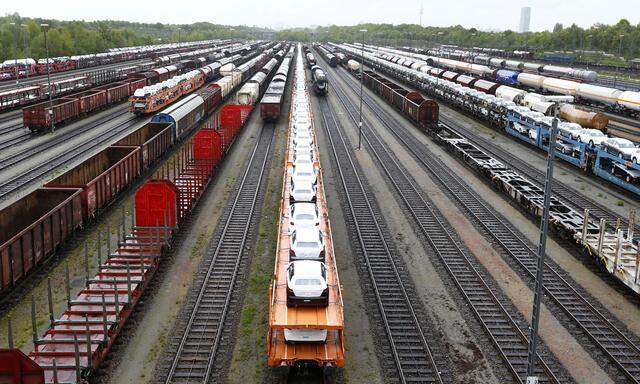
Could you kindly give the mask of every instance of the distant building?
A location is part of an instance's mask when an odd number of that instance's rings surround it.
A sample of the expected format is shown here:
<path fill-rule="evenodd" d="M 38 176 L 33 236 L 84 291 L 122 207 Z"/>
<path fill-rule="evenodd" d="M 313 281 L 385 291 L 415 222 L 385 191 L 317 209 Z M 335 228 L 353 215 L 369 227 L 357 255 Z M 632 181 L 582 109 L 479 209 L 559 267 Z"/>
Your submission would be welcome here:
<path fill-rule="evenodd" d="M 520 33 L 529 32 L 530 28 L 531 7 L 522 7 L 521 10 L 520 18 L 519 31 Z"/>

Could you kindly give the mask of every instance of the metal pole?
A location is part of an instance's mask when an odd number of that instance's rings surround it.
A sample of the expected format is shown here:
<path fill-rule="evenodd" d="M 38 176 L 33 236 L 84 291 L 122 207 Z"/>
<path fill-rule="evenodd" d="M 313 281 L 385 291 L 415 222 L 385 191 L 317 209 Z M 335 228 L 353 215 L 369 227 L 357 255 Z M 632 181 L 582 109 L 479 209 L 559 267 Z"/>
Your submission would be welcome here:
<path fill-rule="evenodd" d="M 52 133 L 55 129 L 55 124 L 53 120 L 52 97 L 52 91 L 50 75 L 49 54 L 47 35 L 48 30 L 49 26 L 48 24 L 41 24 L 42 29 L 43 27 L 46 52 L 46 58 L 47 80 L 48 84 L 49 102 L 49 109 L 48 113 L 52 123 L 51 128 Z"/>
<path fill-rule="evenodd" d="M 363 72 L 364 50 L 364 44 L 366 29 L 361 29 L 362 35 L 361 55 L 360 70 L 360 91 L 359 114 L 359 123 L 358 130 L 359 128 L 358 137 L 358 150 L 362 149 L 361 148 L 362 134 L 362 124 L 363 126 L 362 117 L 363 91 Z"/>
<path fill-rule="evenodd" d="M 23 44 L 24 48 L 25 64 L 28 59 L 29 54 L 28 53 L 28 41 L 27 37 L 28 33 L 28 28 L 26 24 L 21 24 L 21 25 L 25 30 L 23 34 Z M 29 72 L 28 68 L 25 68 L 25 74 L 27 81 L 29 77 Z"/>
<path fill-rule="evenodd" d="M 533 307 L 532 322 L 530 329 L 527 372 L 527 384 L 534 384 L 538 382 L 538 378 L 535 376 L 535 368 L 537 353 L 537 349 L 539 322 L 540 314 L 541 298 L 543 291 L 543 282 L 544 260 L 546 249 L 546 242 L 548 227 L 552 183 L 553 179 L 553 171 L 555 152 L 555 147 L 558 119 L 554 118 L 550 134 L 548 155 L 547 160 L 547 174 L 545 182 L 544 205 L 543 216 L 540 227 L 540 237 L 538 249 L 538 255 Z"/>
<path fill-rule="evenodd" d="M 18 52 L 17 31 L 17 25 L 15 22 L 11 22 L 10 25 L 14 26 L 13 34 L 14 36 L 14 45 L 15 49 L 14 56 L 14 69 L 16 80 L 16 84 L 19 84 L 19 80 L 18 61 L 17 57 Z"/>

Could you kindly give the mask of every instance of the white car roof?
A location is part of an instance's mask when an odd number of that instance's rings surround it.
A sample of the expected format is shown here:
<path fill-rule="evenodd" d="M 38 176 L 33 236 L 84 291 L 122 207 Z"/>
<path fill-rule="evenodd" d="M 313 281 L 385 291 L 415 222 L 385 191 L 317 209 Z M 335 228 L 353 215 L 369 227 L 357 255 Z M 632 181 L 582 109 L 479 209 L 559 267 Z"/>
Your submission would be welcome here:
<path fill-rule="evenodd" d="M 302 241 L 305 242 L 317 242 L 320 236 L 320 230 L 315 227 L 310 227 L 308 228 L 298 228 L 295 230 L 296 238 L 296 242 Z"/>
<path fill-rule="evenodd" d="M 317 214 L 316 209 L 316 204 L 314 203 L 301 202 L 299 203 L 295 203 L 291 205 L 291 209 L 294 210 L 298 214 L 311 214 L 315 216 Z"/>
<path fill-rule="evenodd" d="M 289 266 L 294 265 L 294 275 L 296 278 L 303 277 L 307 277 L 322 278 L 322 271 L 323 263 L 319 261 L 305 260 L 301 260 L 297 261 L 294 261 L 289 264 Z"/>

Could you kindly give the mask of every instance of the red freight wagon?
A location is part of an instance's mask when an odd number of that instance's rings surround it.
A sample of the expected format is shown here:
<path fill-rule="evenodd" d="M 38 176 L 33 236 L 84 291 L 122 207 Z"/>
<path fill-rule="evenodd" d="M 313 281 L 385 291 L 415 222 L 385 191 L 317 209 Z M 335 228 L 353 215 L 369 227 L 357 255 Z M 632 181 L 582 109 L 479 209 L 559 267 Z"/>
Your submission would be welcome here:
<path fill-rule="evenodd" d="M 95 90 L 104 90 L 106 93 L 107 104 L 111 105 L 119 101 L 127 99 L 130 95 L 130 82 L 116 82 L 93 88 Z"/>
<path fill-rule="evenodd" d="M 282 93 L 266 93 L 262 99 L 260 103 L 260 110 L 261 116 L 264 121 L 270 122 L 274 122 L 278 120 L 281 113 L 281 107 L 283 95 Z"/>
<path fill-rule="evenodd" d="M 129 95 L 132 95 L 135 91 L 136 90 L 143 87 L 147 85 L 147 79 L 135 79 L 129 82 Z"/>
<path fill-rule="evenodd" d="M 111 146 L 46 184 L 45 187 L 70 187 L 81 188 L 82 208 L 83 218 L 95 215 L 96 211 L 107 205 L 120 191 L 126 187 L 140 174 L 141 170 L 139 159 L 139 147 L 121 147 Z"/>
<path fill-rule="evenodd" d="M 33 192 L 0 211 L 0 292 L 4 291 L 29 274 L 32 269 L 55 251 L 58 246 L 77 228 L 81 226 L 83 221 L 81 202 L 80 189 L 70 188 L 42 188 Z"/>
<path fill-rule="evenodd" d="M 146 169 L 159 158 L 165 154 L 167 150 L 173 143 L 172 123 L 154 123 L 150 122 L 133 132 L 113 145 L 118 146 L 138 146 L 142 149 L 139 153 L 142 168 Z"/>
<path fill-rule="evenodd" d="M 53 123 L 58 124 L 71 120 L 79 116 L 80 112 L 80 101 L 76 98 L 72 98 L 62 97 L 52 100 L 52 113 L 49 113 L 49 101 L 43 102 L 23 109 L 23 120 L 24 126 L 32 131 L 37 132 L 50 129 Z"/>
<path fill-rule="evenodd" d="M 198 91 L 197 90 L 197 94 L 203 98 L 204 102 L 204 109 L 206 114 L 210 114 L 220 103 L 222 99 L 221 89 L 218 84 L 210 84 Z"/>
<path fill-rule="evenodd" d="M 87 114 L 103 107 L 107 104 L 107 98 L 106 91 L 102 90 L 95 90 L 93 89 L 74 94 L 68 97 L 71 98 L 77 98 L 80 102 L 80 113 Z"/>

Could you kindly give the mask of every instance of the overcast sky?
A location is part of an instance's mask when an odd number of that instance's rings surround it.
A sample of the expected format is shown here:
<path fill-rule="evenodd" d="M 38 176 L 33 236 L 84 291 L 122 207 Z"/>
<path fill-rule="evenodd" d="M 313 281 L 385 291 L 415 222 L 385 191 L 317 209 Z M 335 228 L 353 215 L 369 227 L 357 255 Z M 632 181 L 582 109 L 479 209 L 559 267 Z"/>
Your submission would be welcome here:
<path fill-rule="evenodd" d="M 179 23 L 190 23 L 198 21 L 207 21 L 222 24 L 239 24 L 264 26 L 280 28 L 287 27 L 336 24 L 341 25 L 351 25 L 363 22 L 386 23 L 419 23 L 420 3 L 424 7 L 422 25 L 445 26 L 460 24 L 464 26 L 485 29 L 518 29 L 520 6 L 531 6 L 531 30 L 551 29 L 557 21 L 567 25 L 575 23 L 581 26 L 589 26 L 598 22 L 608 24 L 615 23 L 625 16 L 633 24 L 640 23 L 640 2 L 636 0 L 500 0 L 438 0 L 339 0 L 317 1 L 291 0 L 182 0 L 178 1 L 160 0 L 103 0 L 99 1 L 47 0 L 12 1 L 0 0 L 0 14 L 17 12 L 27 17 L 45 17 L 68 20 L 76 19 L 93 20 L 109 19 L 146 22 Z"/>

